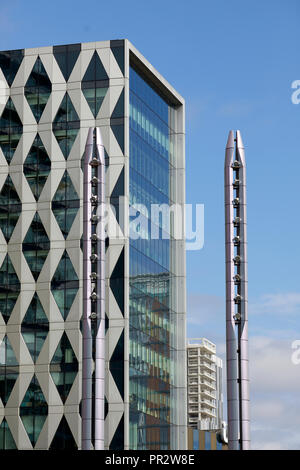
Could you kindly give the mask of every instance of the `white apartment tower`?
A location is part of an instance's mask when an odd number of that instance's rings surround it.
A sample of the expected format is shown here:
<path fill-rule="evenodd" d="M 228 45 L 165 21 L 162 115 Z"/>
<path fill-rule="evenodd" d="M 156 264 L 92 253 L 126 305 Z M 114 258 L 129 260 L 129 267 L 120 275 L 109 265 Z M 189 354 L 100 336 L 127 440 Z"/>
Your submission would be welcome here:
<path fill-rule="evenodd" d="M 222 428 L 223 410 L 222 377 L 222 360 L 216 356 L 216 345 L 205 338 L 188 339 L 187 348 L 187 366 L 188 408 L 187 412 L 188 420 L 188 426 L 202 430 L 218 430 Z"/>

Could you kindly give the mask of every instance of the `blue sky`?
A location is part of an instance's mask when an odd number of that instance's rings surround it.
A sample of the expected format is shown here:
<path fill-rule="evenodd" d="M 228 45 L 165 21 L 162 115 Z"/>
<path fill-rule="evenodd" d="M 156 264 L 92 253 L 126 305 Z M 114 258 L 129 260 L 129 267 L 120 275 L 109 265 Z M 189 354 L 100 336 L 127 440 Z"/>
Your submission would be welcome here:
<path fill-rule="evenodd" d="M 299 49 L 300 3 L 296 0 L 243 0 L 190 0 L 184 3 L 174 0 L 145 2 L 134 0 L 106 2 L 92 0 L 88 2 L 52 0 L 46 6 L 35 0 L 28 1 L 13 0 L 0 6 L 0 50 L 109 39 L 128 38 L 186 99 L 186 174 L 187 202 L 205 204 L 205 244 L 201 251 L 187 253 L 188 331 L 195 336 L 206 336 L 217 343 L 220 353 L 224 358 L 224 235 L 223 180 L 224 149 L 229 129 L 241 129 L 246 150 L 248 189 L 249 293 L 251 370 L 252 428 L 253 448 L 300 448 L 300 407 L 298 397 L 300 382 L 300 367 L 291 363 L 291 342 L 300 338 L 299 214 L 300 136 L 300 105 L 291 104 L 292 82 L 300 78 Z"/>

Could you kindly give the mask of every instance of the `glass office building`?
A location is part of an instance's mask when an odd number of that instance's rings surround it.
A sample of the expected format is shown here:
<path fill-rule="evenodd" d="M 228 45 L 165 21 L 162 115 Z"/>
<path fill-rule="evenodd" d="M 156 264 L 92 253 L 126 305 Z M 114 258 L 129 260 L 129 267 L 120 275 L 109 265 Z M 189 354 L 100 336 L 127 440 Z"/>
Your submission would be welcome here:
<path fill-rule="evenodd" d="M 105 149 L 106 173 L 106 200 L 114 209 L 111 221 L 121 229 L 122 236 L 114 236 L 108 225 L 106 244 L 106 325 L 105 448 L 110 449 L 186 449 L 185 270 L 184 240 L 174 237 L 173 226 L 160 218 L 157 227 L 159 239 L 130 238 L 127 229 L 132 217 L 127 204 L 120 204 L 120 196 L 134 210 L 142 203 L 144 208 L 140 215 L 150 227 L 151 204 L 185 205 L 184 100 L 135 48 L 127 39 L 0 52 L 0 301 L 0 449 L 75 449 L 81 447 L 81 406 L 82 338 L 81 332 L 82 302 L 82 208 L 83 186 L 82 160 L 89 127 L 100 127 Z"/>

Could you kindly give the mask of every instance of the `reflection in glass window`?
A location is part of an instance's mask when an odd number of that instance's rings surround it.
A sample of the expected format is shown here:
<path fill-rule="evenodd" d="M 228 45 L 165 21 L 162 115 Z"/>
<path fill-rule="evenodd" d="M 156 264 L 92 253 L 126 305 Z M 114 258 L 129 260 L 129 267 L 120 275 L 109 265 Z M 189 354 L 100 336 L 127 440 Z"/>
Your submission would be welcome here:
<path fill-rule="evenodd" d="M 81 83 L 82 91 L 93 114 L 95 118 L 96 118 L 106 94 L 109 87 L 109 78 L 101 61 L 98 53 L 95 51 L 89 64 L 86 71 Z"/>
<path fill-rule="evenodd" d="M 0 227 L 5 238 L 8 243 L 16 225 L 22 209 L 22 205 L 13 183 L 11 179 L 10 175 L 8 175 L 0 193 Z"/>
<path fill-rule="evenodd" d="M 9 86 L 11 86 L 18 71 L 24 56 L 24 49 L 19 50 L 5 51 L 0 52 L 0 67 L 6 79 Z"/>
<path fill-rule="evenodd" d="M 22 334 L 25 342 L 28 348 L 32 358 L 35 363 L 43 346 L 49 330 L 49 323 L 41 303 L 36 292 L 29 306 L 25 316 L 22 322 L 21 329 Z"/>
<path fill-rule="evenodd" d="M 80 126 L 80 122 L 79 117 L 70 98 L 68 93 L 66 93 L 61 103 L 60 107 L 52 124 L 53 132 L 64 156 L 66 160 L 67 159 L 79 131 Z"/>
<path fill-rule="evenodd" d="M 48 413 L 48 406 L 43 393 L 41 389 L 38 381 L 35 374 L 32 379 L 24 397 L 20 406 L 20 416 L 26 431 L 31 442 L 33 446 L 35 445 L 42 429 Z"/>
<path fill-rule="evenodd" d="M 15 442 L 15 441 L 10 430 L 7 422 L 5 418 L 4 417 L 0 425 L 0 450 L 13 450 L 17 449 Z"/>
<path fill-rule="evenodd" d="M 18 297 L 20 290 L 20 283 L 11 261 L 9 255 L 7 254 L 0 268 L 0 312 L 6 324 L 9 319 Z"/>
<path fill-rule="evenodd" d="M 78 362 L 72 347 L 68 338 L 65 331 L 55 352 L 50 364 L 50 372 L 53 380 L 57 388 L 61 398 L 64 403 L 67 398 L 71 388 L 73 384 L 78 371 Z"/>
<path fill-rule="evenodd" d="M 40 218 L 39 214 L 36 212 L 31 224 L 25 237 L 22 246 L 22 250 L 26 260 L 34 277 L 35 281 L 37 281 L 44 264 L 49 252 L 50 248 L 50 242 L 44 227 Z"/>
<path fill-rule="evenodd" d="M 170 307 L 170 237 L 169 219 L 165 220 L 161 218 L 157 221 L 158 239 L 144 238 L 130 239 L 130 313 L 129 317 L 130 327 L 129 335 L 130 339 L 129 364 L 130 368 L 130 448 L 139 450 L 148 449 L 169 449 L 171 444 L 172 408 L 176 405 L 172 398 L 174 383 L 174 351 L 172 347 L 174 339 L 175 316 Z M 129 190 L 130 204 L 134 208 L 136 204 L 143 204 L 146 210 L 138 215 L 145 225 L 139 231 L 151 228 L 151 204 L 171 204 L 170 192 L 171 146 L 169 120 L 169 105 L 131 67 L 130 72 L 130 186 Z"/>
<path fill-rule="evenodd" d="M 16 381 L 18 377 L 19 368 L 17 360 L 14 352 L 10 342 L 6 334 L 0 345 L 0 397 L 4 405 L 6 405 Z"/>
<path fill-rule="evenodd" d="M 9 98 L 0 119 L 0 146 L 6 159 L 9 164 L 13 157 L 15 151 L 22 135 L 23 129 L 22 123 L 11 98 Z"/>
<path fill-rule="evenodd" d="M 66 81 L 68 81 L 73 70 L 75 64 L 79 56 L 81 49 L 81 44 L 70 44 L 72 45 L 53 46 L 53 53 L 56 60 L 64 77 Z"/>
<path fill-rule="evenodd" d="M 66 319 L 74 300 L 79 288 L 79 282 L 78 278 L 68 254 L 65 250 L 63 255 L 52 279 L 51 284 L 51 291 L 59 308 L 62 315 L 64 319 Z"/>
<path fill-rule="evenodd" d="M 68 235 L 77 213 L 79 209 L 80 203 L 78 195 L 76 191 L 69 175 L 67 171 L 65 171 L 60 183 L 54 196 L 52 200 L 52 210 L 64 237 L 66 239 Z"/>
<path fill-rule="evenodd" d="M 51 162 L 39 135 L 38 133 L 28 154 L 24 163 L 23 170 L 27 180 L 33 193 L 36 200 L 38 200 L 46 181 L 51 169 Z"/>
<path fill-rule="evenodd" d="M 24 89 L 24 93 L 30 107 L 38 123 L 46 105 L 52 90 L 52 86 L 48 76 L 41 60 L 40 57 L 38 57 L 31 72 Z"/>

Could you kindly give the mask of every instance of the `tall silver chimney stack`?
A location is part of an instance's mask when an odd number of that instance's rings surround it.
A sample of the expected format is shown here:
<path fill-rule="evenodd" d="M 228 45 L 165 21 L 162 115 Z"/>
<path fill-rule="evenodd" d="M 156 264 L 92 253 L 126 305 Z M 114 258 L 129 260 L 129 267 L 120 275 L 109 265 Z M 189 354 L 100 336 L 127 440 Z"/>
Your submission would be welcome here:
<path fill-rule="evenodd" d="M 228 438 L 229 450 L 250 450 L 250 416 L 248 350 L 248 285 L 247 262 L 247 225 L 246 202 L 246 170 L 244 148 L 240 131 L 236 131 L 236 138 L 230 130 L 226 147 L 225 158 L 225 233 L 226 255 L 226 344 L 227 366 Z"/>
<path fill-rule="evenodd" d="M 104 411 L 105 389 L 105 231 L 104 227 L 105 205 L 105 161 L 104 148 L 99 128 L 89 128 L 84 159 L 84 185 L 83 208 L 83 346 L 82 369 L 82 450 L 91 450 L 94 439 L 94 450 L 104 450 Z"/>

